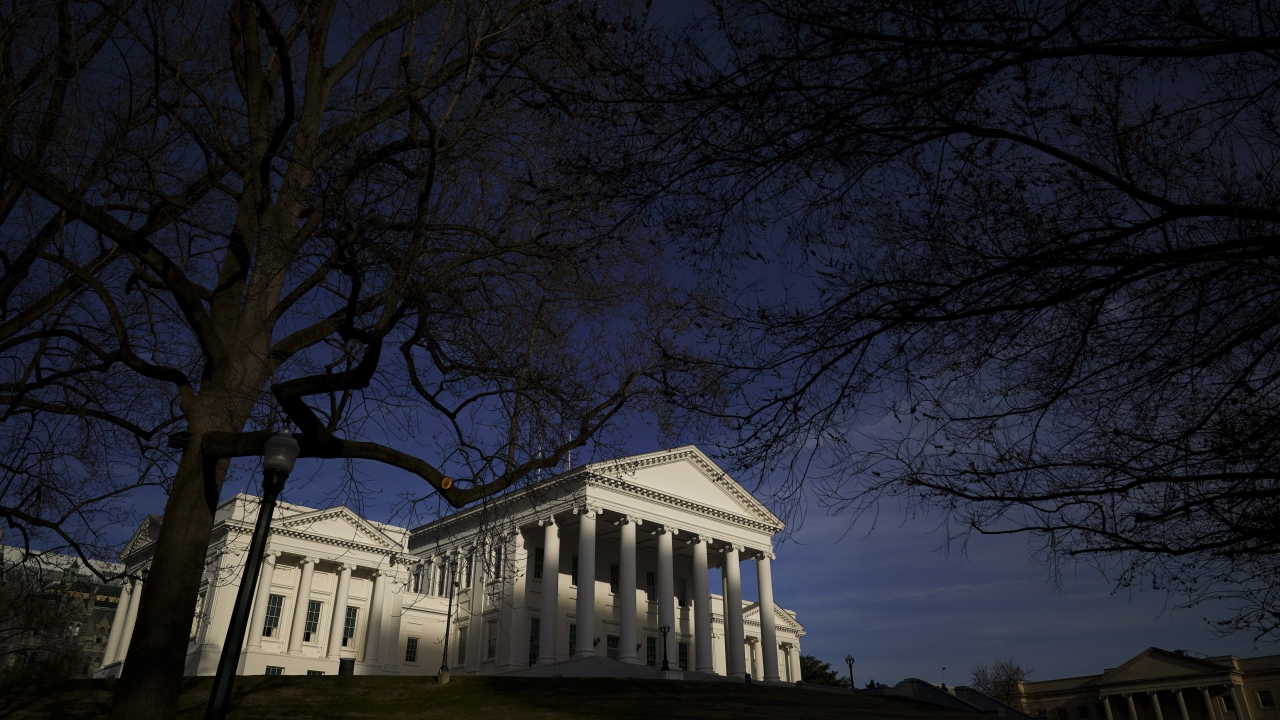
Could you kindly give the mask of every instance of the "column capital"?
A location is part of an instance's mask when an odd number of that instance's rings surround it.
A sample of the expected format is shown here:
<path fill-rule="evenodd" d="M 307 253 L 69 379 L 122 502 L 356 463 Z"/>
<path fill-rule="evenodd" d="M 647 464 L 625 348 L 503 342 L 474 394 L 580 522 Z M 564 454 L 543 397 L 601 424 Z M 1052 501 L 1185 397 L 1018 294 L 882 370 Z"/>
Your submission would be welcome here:
<path fill-rule="evenodd" d="M 662 524 L 653 530 L 653 534 L 656 535 L 669 534 L 674 536 L 679 533 L 679 528 L 668 524 Z"/>
<path fill-rule="evenodd" d="M 552 515 L 537 521 L 537 524 L 542 527 L 551 526 L 555 526 L 558 524 L 554 516 Z"/>
<path fill-rule="evenodd" d="M 309 564 L 313 565 L 319 563 L 319 558 L 312 556 L 305 556 L 303 559 L 305 564 Z"/>
<path fill-rule="evenodd" d="M 699 544 L 699 543 L 708 545 L 714 541 L 714 538 L 705 534 L 694 534 L 690 541 L 694 544 Z"/>
<path fill-rule="evenodd" d="M 744 551 L 745 547 L 734 543 L 728 543 L 725 547 L 721 548 L 720 552 L 727 553 L 731 551 L 735 552 L 740 553 Z"/>
<path fill-rule="evenodd" d="M 351 572 L 359 568 L 354 562 L 342 562 L 341 565 L 341 570 Z"/>
<path fill-rule="evenodd" d="M 618 521 L 613 524 L 620 526 L 629 524 L 640 525 L 645 521 L 643 519 L 633 514 L 624 514 Z"/>
<path fill-rule="evenodd" d="M 580 515 L 589 519 L 595 519 L 601 511 L 601 509 L 597 507 L 587 506 L 573 508 L 572 512 L 577 515 Z"/>
<path fill-rule="evenodd" d="M 776 559 L 776 555 L 770 551 L 761 551 L 758 555 L 756 559 L 759 560 L 763 559 L 767 559 L 771 561 Z"/>
<path fill-rule="evenodd" d="M 264 560 L 268 560 L 270 559 L 277 558 L 281 555 L 281 551 L 277 549 L 269 548 L 264 551 Z"/>

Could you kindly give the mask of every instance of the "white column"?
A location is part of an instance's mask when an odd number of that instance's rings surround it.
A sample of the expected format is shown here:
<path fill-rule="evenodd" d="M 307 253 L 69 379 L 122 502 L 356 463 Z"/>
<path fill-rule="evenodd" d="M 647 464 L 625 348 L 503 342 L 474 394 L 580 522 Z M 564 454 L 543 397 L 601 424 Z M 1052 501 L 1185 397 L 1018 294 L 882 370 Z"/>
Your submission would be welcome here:
<path fill-rule="evenodd" d="M 506 632 L 505 650 L 500 646 L 499 659 L 500 667 L 512 670 L 528 667 L 529 646 L 528 603 L 528 573 L 521 569 L 529 567 L 528 556 L 528 544 L 522 530 L 517 530 L 507 541 L 507 555 L 510 561 L 505 564 L 513 570 L 503 575 L 509 579 L 511 597 L 509 605 L 504 603 L 501 613 L 503 617 L 498 626 Z"/>
<path fill-rule="evenodd" d="M 1126 700 L 1131 720 L 1139 720 L 1132 694 L 1125 694 L 1124 696 Z"/>
<path fill-rule="evenodd" d="M 250 624 L 247 631 L 247 648 L 261 648 L 266 616 L 277 558 L 280 553 L 273 550 L 265 553 L 260 570 L 258 585 L 255 592 L 253 609 Z"/>
<path fill-rule="evenodd" d="M 468 672 L 478 672 L 482 658 L 480 657 L 483 621 L 485 578 L 485 545 L 477 544 L 471 548 L 470 565 L 471 569 L 470 606 L 470 627 L 466 651 L 466 659 L 464 670 Z"/>
<path fill-rule="evenodd" d="M 391 585 L 388 589 L 385 614 L 388 621 L 384 623 L 386 630 L 380 655 L 384 670 L 388 672 L 398 672 L 398 663 L 402 660 L 400 643 L 403 608 L 403 603 L 405 596 L 404 584 L 408 578 L 402 579 L 393 575 L 390 579 Z"/>
<path fill-rule="evenodd" d="M 577 600 L 576 604 L 577 642 L 578 647 L 571 650 L 575 656 L 590 656 L 595 654 L 593 643 L 594 633 L 596 551 L 596 521 L 597 513 L 594 508 L 587 507 L 575 511 L 579 516 L 579 548 Z"/>
<path fill-rule="evenodd" d="M 638 664 L 637 649 L 637 588 L 636 539 L 637 519 L 632 517 L 623 517 L 621 521 L 619 605 L 620 619 L 620 637 L 619 660 L 625 663 Z"/>
<path fill-rule="evenodd" d="M 745 644 L 742 602 L 739 553 L 741 548 L 732 544 L 725 552 L 726 602 L 726 644 L 728 656 L 728 675 L 737 678 L 744 678 L 746 673 L 745 660 Z"/>
<path fill-rule="evenodd" d="M 379 569 L 374 575 L 374 584 L 371 597 L 366 632 L 366 639 L 363 657 L 364 662 L 377 662 L 379 656 L 381 635 L 385 602 L 386 572 Z"/>
<path fill-rule="evenodd" d="M 1150 691 L 1148 694 L 1151 700 L 1155 715 L 1156 720 L 1164 720 L 1160 706 L 1158 695 L 1156 691 Z"/>
<path fill-rule="evenodd" d="M 295 604 L 288 648 L 288 654 L 300 654 L 303 641 L 304 627 L 314 573 L 314 568 L 319 559 L 311 557 L 305 557 Z"/>
<path fill-rule="evenodd" d="M 1252 720 L 1252 714 L 1247 704 L 1247 698 L 1241 686 L 1233 684 L 1231 687 L 1235 703 L 1237 720 Z M 1158 718 L 1157 720 L 1163 720 Z"/>
<path fill-rule="evenodd" d="M 1106 720 L 1115 720 L 1109 702 L 1109 696 L 1102 696 L 1102 702 L 1105 716 Z"/>
<path fill-rule="evenodd" d="M 656 581 L 656 588 L 658 603 L 659 625 L 670 629 L 664 639 L 660 634 L 660 641 L 664 643 L 664 647 L 660 648 L 657 661 L 660 668 L 664 657 L 668 659 L 668 664 L 678 670 L 678 659 L 674 651 L 674 641 L 675 625 L 673 555 L 672 539 L 677 529 L 664 526 L 657 529 L 658 538 L 658 569 Z"/>
<path fill-rule="evenodd" d="M 699 536 L 694 539 L 693 552 L 693 567 L 696 671 L 700 672 L 713 673 L 714 667 L 711 637 L 711 613 L 708 570 L 707 546 L 710 538 L 703 536 Z"/>
<path fill-rule="evenodd" d="M 771 570 L 771 561 L 774 556 L 771 552 L 764 552 L 757 559 L 757 572 L 761 637 L 761 654 L 763 678 L 766 682 L 775 682 L 780 680 L 778 669 L 778 647 Z"/>
<path fill-rule="evenodd" d="M 540 644 L 538 664 L 552 663 L 556 661 L 556 651 L 558 624 L 560 615 L 558 593 L 560 548 L 559 529 L 553 517 L 544 521 L 543 566 L 541 583 Z"/>
<path fill-rule="evenodd" d="M 1181 689 L 1175 689 L 1174 693 L 1178 706 L 1181 720 L 1190 720 L 1189 715 Z"/>
<path fill-rule="evenodd" d="M 106 666 L 116 661 L 126 619 L 132 599 L 131 584 L 128 580 L 122 586 L 121 595 L 114 614 L 106 648 L 104 654 L 102 665 Z"/>
<path fill-rule="evenodd" d="M 1211 695 L 1207 687 L 1201 687 L 1200 689 L 1202 693 L 1203 701 L 1209 716 L 1210 720 L 1218 720 L 1218 715 Z"/>
<path fill-rule="evenodd" d="M 122 632 L 117 660 L 122 660 L 126 659 L 135 625 L 143 589 L 143 581 L 139 578 L 134 581 L 129 607 Z"/>
<path fill-rule="evenodd" d="M 349 593 L 351 575 L 354 565 L 344 562 L 339 575 L 337 592 L 335 597 L 327 653 L 327 657 L 333 659 L 339 658 L 342 645 L 342 639 Z"/>

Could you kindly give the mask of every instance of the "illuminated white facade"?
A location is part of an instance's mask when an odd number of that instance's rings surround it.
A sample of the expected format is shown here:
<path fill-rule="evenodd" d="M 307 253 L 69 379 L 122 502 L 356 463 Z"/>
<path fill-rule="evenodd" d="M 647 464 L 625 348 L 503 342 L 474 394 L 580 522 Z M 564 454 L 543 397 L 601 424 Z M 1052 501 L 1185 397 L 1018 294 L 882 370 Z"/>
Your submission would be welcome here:
<path fill-rule="evenodd" d="M 436 674 L 441 667 L 447 617 L 452 606 L 448 664 L 452 674 L 660 675 L 664 649 L 661 627 L 668 627 L 665 651 L 672 678 L 686 672 L 787 682 L 798 680 L 801 627 L 794 614 L 775 605 L 771 579 L 772 539 L 783 523 L 693 446 L 585 466 L 413 530 L 367 521 L 344 506 L 319 510 L 281 503 L 277 509 L 240 666 L 241 674 L 337 674 L 340 658 L 354 658 L 356 674 Z M 258 507 L 258 498 L 238 494 L 219 505 L 187 661 L 187 675 L 215 672 Z M 118 676 L 136 618 L 136 587 L 124 596 L 98 677 Z M 121 556 L 133 575 L 143 575 L 160 522 L 153 517 L 142 525 Z M 738 571 L 743 561 L 756 562 L 759 602 L 743 602 Z M 720 567 L 723 580 L 710 588 L 708 570 Z"/>

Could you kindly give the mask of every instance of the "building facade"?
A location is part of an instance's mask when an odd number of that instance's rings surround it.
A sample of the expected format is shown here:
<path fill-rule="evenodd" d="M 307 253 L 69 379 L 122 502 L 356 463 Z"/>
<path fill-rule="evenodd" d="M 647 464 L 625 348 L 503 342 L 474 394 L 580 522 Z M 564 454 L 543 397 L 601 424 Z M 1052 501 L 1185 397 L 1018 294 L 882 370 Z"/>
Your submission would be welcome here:
<path fill-rule="evenodd" d="M 321 510 L 278 504 L 240 665 L 241 674 L 336 674 L 340 658 L 354 658 L 356 674 L 436 674 L 445 661 L 453 674 L 507 674 L 591 657 L 599 661 L 597 671 L 659 672 L 665 658 L 671 671 L 782 681 L 799 681 L 801 623 L 773 600 L 772 539 L 784 524 L 696 448 L 691 446 L 581 467 L 412 530 L 368 521 L 344 506 Z M 239 494 L 218 506 L 189 647 L 186 674 L 211 675 L 216 669 L 258 508 L 258 498 Z M 161 520 L 153 517 L 143 523 L 121 556 L 136 580 L 125 592 L 99 677 L 118 676 L 137 617 L 137 599 Z M 755 562 L 759 602 L 742 600 L 741 565 Z M 713 589 L 710 570 L 721 576 Z"/>
<path fill-rule="evenodd" d="M 1231 656 L 1210 657 L 1186 651 L 1168 651 L 1157 648 L 1150 648 L 1121 665 L 1096 675 L 1062 679 L 1019 683 L 1015 693 L 1028 713 L 1056 720 L 1278 720 L 1276 699 L 1280 694 L 1280 655 L 1246 658 Z"/>

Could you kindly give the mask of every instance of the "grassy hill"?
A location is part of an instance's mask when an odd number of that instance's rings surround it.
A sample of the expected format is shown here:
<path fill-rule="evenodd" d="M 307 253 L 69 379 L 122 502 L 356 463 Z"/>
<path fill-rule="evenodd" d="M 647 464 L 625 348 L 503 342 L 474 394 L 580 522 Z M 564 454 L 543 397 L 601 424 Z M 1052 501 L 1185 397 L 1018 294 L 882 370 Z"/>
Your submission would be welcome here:
<path fill-rule="evenodd" d="M 237 679 L 234 708 L 231 719 L 376 718 L 380 720 L 426 720 L 454 718 L 578 720 L 593 718 L 696 718 L 700 720 L 746 720 L 750 718 L 872 720 L 973 720 L 980 717 L 902 698 L 867 696 L 800 688 L 708 682 L 591 679 L 457 678 L 447 686 L 437 686 L 431 677 L 357 677 L 256 676 Z M 78 720 L 106 716 L 115 680 L 83 680 L 49 684 L 0 684 L 0 718 Z M 212 678 L 190 678 L 185 681 L 179 718 L 202 719 Z"/>

